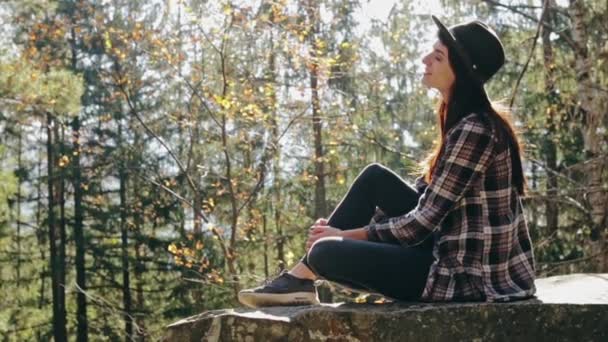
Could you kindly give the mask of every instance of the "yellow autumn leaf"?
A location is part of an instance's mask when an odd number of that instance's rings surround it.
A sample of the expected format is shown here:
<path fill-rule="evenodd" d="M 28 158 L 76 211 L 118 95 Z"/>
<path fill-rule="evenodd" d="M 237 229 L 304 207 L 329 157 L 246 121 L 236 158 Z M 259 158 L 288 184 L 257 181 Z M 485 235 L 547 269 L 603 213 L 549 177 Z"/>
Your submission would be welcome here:
<path fill-rule="evenodd" d="M 382 304 L 386 303 L 386 299 L 383 297 L 380 298 L 374 301 L 375 304 Z"/>
<path fill-rule="evenodd" d="M 232 11 L 232 7 L 228 4 L 227 4 L 225 5 L 224 5 L 223 9 L 223 13 L 226 15 L 231 15 Z"/>
<path fill-rule="evenodd" d="M 59 164 L 58 162 L 59 167 L 63 167 L 67 166 L 68 163 L 69 165 L 70 160 L 68 156 L 64 155 L 59 159 Z"/>
<path fill-rule="evenodd" d="M 172 253 L 172 254 L 176 254 L 177 252 L 177 246 L 173 243 L 171 243 L 168 247 L 168 251 Z"/>
<path fill-rule="evenodd" d="M 369 296 L 369 294 L 364 294 L 359 296 L 354 299 L 355 303 L 366 303 Z"/>
<path fill-rule="evenodd" d="M 112 44 L 109 33 L 107 30 L 104 34 L 104 36 L 105 46 L 107 50 L 111 50 L 112 48 Z"/>
<path fill-rule="evenodd" d="M 189 257 L 194 257 L 195 253 L 195 251 L 193 249 L 189 248 L 184 248 L 184 255 L 185 255 Z"/>

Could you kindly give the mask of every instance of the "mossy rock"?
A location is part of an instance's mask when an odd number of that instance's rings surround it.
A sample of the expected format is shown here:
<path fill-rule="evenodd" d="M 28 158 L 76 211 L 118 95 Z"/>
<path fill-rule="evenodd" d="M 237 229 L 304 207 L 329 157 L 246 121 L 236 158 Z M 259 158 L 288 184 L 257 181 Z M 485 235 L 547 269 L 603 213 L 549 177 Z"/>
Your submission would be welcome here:
<path fill-rule="evenodd" d="M 338 303 L 315 306 L 285 307 L 275 307 L 260 309 L 249 309 L 241 308 L 209 311 L 169 325 L 165 341 L 243 341 L 247 342 L 268 341 L 425 341 L 608 341 L 608 274 L 573 274 L 536 280 L 537 298 L 507 303 L 428 303 L 398 302 L 379 304 Z"/>

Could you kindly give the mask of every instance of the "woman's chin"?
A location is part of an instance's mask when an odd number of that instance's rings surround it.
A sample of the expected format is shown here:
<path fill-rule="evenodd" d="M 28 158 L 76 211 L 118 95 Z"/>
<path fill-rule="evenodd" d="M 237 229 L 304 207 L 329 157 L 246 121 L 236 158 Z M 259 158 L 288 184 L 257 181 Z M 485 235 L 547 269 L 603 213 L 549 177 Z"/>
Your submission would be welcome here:
<path fill-rule="evenodd" d="M 427 75 L 424 75 L 421 79 L 421 83 L 428 88 L 431 88 L 432 86 L 427 78 Z"/>

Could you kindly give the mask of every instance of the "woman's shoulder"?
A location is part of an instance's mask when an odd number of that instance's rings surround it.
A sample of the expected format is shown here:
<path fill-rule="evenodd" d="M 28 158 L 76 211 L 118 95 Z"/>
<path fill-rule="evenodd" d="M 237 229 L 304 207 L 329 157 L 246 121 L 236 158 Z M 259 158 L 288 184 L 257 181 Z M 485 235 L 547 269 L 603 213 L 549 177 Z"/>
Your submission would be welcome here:
<path fill-rule="evenodd" d="M 451 132 L 462 131 L 472 132 L 477 134 L 484 135 L 488 135 L 493 137 L 493 139 L 496 139 L 496 127 L 494 122 L 490 118 L 488 113 L 473 112 L 468 114 L 467 114 L 457 123 L 450 130 Z"/>
<path fill-rule="evenodd" d="M 464 116 L 462 120 L 461 119 L 462 123 L 466 124 L 479 126 L 490 130 L 494 128 L 493 126 L 493 122 L 490 118 L 491 113 L 481 112 L 473 112 Z"/>

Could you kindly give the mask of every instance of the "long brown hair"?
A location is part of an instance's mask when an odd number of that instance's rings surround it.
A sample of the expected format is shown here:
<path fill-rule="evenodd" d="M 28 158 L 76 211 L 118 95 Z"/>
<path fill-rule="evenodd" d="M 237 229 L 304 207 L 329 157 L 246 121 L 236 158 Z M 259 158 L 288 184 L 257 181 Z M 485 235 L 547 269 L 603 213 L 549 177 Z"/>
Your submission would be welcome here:
<path fill-rule="evenodd" d="M 455 81 L 450 90 L 449 102 L 440 101 L 437 110 L 437 117 L 439 129 L 439 139 L 435 141 L 435 145 L 429 154 L 419 165 L 426 182 L 430 183 L 441 152 L 445 144 L 446 133 L 464 117 L 474 112 L 481 114 L 498 128 L 496 131 L 499 144 L 507 144 L 511 147 L 512 175 L 512 180 L 520 195 L 525 195 L 527 188 L 527 182 L 523 170 L 522 159 L 523 149 L 518 137 L 519 133 L 514 127 L 511 114 L 508 109 L 490 101 L 481 85 L 472 80 L 456 53 L 449 45 L 444 43 L 448 49 L 448 58 L 455 75 Z M 439 39 L 444 42 L 440 34 Z"/>

